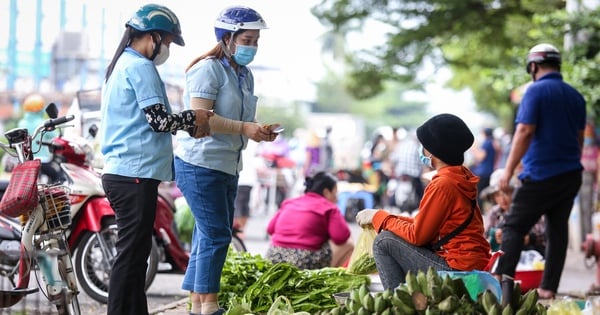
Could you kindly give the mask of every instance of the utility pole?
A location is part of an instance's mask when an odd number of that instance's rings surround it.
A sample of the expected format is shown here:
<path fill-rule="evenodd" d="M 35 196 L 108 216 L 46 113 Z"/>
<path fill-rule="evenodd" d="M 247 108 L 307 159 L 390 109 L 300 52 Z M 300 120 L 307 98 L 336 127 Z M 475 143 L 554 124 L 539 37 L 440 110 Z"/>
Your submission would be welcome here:
<path fill-rule="evenodd" d="M 596 8 L 600 7 L 600 0 L 566 0 L 566 11 L 570 14 L 578 12 L 595 10 Z M 571 50 L 577 43 L 586 41 L 588 37 L 588 34 L 580 32 L 576 34 L 571 33 L 567 32 L 564 39 L 564 51 Z"/>
<path fill-rule="evenodd" d="M 16 29 L 18 12 L 17 5 L 17 0 L 11 0 L 10 4 L 9 21 L 9 29 L 8 50 L 7 55 L 8 53 L 7 81 L 7 85 L 6 87 L 9 92 L 14 92 L 16 78 L 17 76 L 17 70 L 18 65 L 17 60 L 17 50 Z"/>
<path fill-rule="evenodd" d="M 33 53 L 33 66 L 34 86 L 34 90 L 39 91 L 40 87 L 42 66 L 41 62 L 42 60 L 42 35 L 41 37 L 42 29 L 42 22 L 43 18 L 42 7 L 42 0 L 37 0 L 36 5 L 36 14 L 35 39 Z"/>

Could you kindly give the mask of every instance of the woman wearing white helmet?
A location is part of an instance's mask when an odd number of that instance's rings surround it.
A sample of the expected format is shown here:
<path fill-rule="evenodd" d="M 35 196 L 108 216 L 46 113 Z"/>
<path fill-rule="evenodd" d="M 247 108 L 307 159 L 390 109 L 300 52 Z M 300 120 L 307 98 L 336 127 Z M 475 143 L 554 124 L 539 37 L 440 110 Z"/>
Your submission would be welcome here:
<path fill-rule="evenodd" d="M 195 127 L 208 127 L 208 120 L 212 113 L 204 110 L 187 110 L 177 114 L 172 113 L 163 81 L 155 67 L 167 61 L 170 44 L 184 45 L 178 18 L 170 9 L 160 5 L 148 4 L 141 7 L 126 24 L 126 30 L 107 70 L 102 93 L 101 105 L 103 118 L 100 130 L 101 149 L 104 159 L 102 182 L 106 194 L 115 213 L 119 237 L 116 244 L 117 254 L 111 271 L 107 311 L 109 315 L 124 314 L 148 315 L 147 302 L 144 287 L 147 259 L 151 249 L 153 229 L 159 182 L 174 180 L 172 163 L 173 159 L 172 133 L 178 130 L 187 130 L 192 134 Z"/>
<path fill-rule="evenodd" d="M 230 243 L 239 173 L 243 167 L 241 155 L 249 139 L 256 141 L 273 141 L 278 135 L 256 121 L 257 98 L 254 94 L 254 81 L 252 72 L 247 66 L 253 59 L 257 50 L 260 31 L 268 27 L 258 12 L 248 7 L 237 6 L 224 9 L 215 21 L 214 27 L 217 43 L 211 50 L 193 60 L 186 70 L 186 84 L 183 97 L 185 108 L 213 110 L 215 115 L 210 121 L 211 136 L 199 140 L 182 133 L 178 134 L 178 146 L 175 152 L 175 162 L 176 182 L 189 204 L 196 221 L 189 262 L 181 288 L 191 291 L 192 314 L 223 314 L 224 310 L 218 306 L 218 293 L 220 289 L 220 279 L 228 248 Z"/>

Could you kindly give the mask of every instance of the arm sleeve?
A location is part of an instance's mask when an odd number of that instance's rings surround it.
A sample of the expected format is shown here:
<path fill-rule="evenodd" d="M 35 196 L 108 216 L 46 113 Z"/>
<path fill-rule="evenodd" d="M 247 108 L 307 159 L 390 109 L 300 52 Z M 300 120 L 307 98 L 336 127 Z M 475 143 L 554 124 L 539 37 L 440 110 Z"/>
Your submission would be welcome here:
<path fill-rule="evenodd" d="M 243 122 L 226 118 L 222 116 L 216 114 L 209 120 L 209 124 L 212 132 L 228 134 L 242 134 L 243 128 Z M 214 101 L 209 99 L 204 98 L 193 97 L 191 100 L 191 107 L 197 109 L 212 110 L 214 105 Z"/>
<path fill-rule="evenodd" d="M 178 114 L 169 114 L 165 105 L 161 104 L 155 104 L 157 105 L 149 106 L 143 109 L 145 113 L 148 122 L 153 131 L 158 132 L 175 132 L 178 130 L 185 130 L 189 131 L 194 129 L 195 117 L 195 112 L 192 110 L 185 110 Z"/>
<path fill-rule="evenodd" d="M 227 134 L 242 134 L 243 129 L 243 122 L 226 118 L 215 114 L 209 121 L 209 124 L 212 132 L 222 133 Z"/>

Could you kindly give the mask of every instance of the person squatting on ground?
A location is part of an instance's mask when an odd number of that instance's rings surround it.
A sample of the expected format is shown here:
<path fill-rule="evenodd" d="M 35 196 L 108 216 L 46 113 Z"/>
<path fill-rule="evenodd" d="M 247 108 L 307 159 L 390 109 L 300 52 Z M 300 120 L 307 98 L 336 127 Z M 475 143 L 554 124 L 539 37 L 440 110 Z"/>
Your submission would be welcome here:
<path fill-rule="evenodd" d="M 278 211 L 270 221 L 267 227 L 267 232 L 271 237 L 271 244 L 265 257 L 275 263 L 282 262 L 288 262 L 302 269 L 318 269 L 330 266 L 342 266 L 349 258 L 354 248 L 351 239 L 351 231 L 340 210 L 337 206 L 337 180 L 332 174 L 325 172 L 318 172 L 312 177 L 305 177 L 305 191 L 303 195 L 285 200 Z"/>
<path fill-rule="evenodd" d="M 490 185 L 480 192 L 481 199 L 486 200 L 490 200 L 493 204 L 486 214 L 486 237 L 490 243 L 492 252 L 498 251 L 502 242 L 502 230 L 504 223 L 504 219 L 509 209 L 512 199 L 512 194 L 520 185 L 518 180 L 515 176 L 510 180 L 508 191 L 501 191 L 499 187 L 499 182 L 500 178 L 504 172 L 504 168 L 500 168 L 493 172 L 490 179 Z M 545 253 L 546 242 L 545 231 L 545 221 L 543 216 L 539 220 L 525 236 L 523 250 L 536 250 L 543 256 Z"/>
<path fill-rule="evenodd" d="M 175 14 L 165 6 L 147 4 L 139 8 L 126 24 L 126 29 L 113 58 L 107 69 L 102 92 L 101 110 L 103 119 L 100 127 L 101 151 L 104 156 L 102 183 L 111 206 L 115 211 L 118 230 L 117 251 L 110 278 L 107 314 L 139 315 L 148 314 L 145 286 L 147 259 L 151 249 L 153 229 L 159 182 L 173 180 L 173 156 L 172 133 L 182 129 L 192 133 L 195 127 L 208 128 L 208 121 L 212 113 L 204 110 L 187 110 L 177 114 L 172 113 L 165 86 L 155 66 L 165 62 L 169 55 L 169 47 L 172 42 L 180 46 L 184 45 L 179 22 Z"/>
<path fill-rule="evenodd" d="M 523 239 L 540 217 L 545 214 L 547 244 L 545 256 L 545 267 L 538 293 L 541 298 L 554 298 L 557 291 L 565 262 L 568 240 L 568 223 L 574 200 L 582 183 L 582 173 L 581 154 L 586 117 L 586 105 L 584 99 L 580 93 L 564 81 L 560 72 L 561 58 L 559 50 L 550 44 L 539 44 L 530 49 L 527 58 L 526 70 L 534 82 L 527 89 L 520 104 L 515 121 L 516 125 L 512 146 L 499 184 L 502 191 L 509 192 L 509 180 L 513 177 L 515 168 L 521 163 L 522 170 L 518 177 L 521 181 L 521 187 L 514 192 L 511 207 L 505 218 L 505 223 L 503 228 L 501 250 L 505 252 L 499 259 L 497 267 L 493 272 L 500 279 L 504 274 L 513 278 L 523 245 Z"/>
<path fill-rule="evenodd" d="M 248 7 L 237 6 L 224 9 L 213 24 L 217 43 L 211 50 L 193 60 L 187 68 L 183 100 L 186 108 L 213 110 L 215 115 L 210 120 L 210 137 L 195 139 L 182 133 L 178 133 L 178 146 L 175 152 L 176 183 L 188 203 L 195 218 L 195 226 L 192 237 L 190 259 L 181 288 L 191 291 L 191 314 L 219 315 L 226 311 L 218 306 L 218 293 L 220 289 L 220 278 L 232 236 L 235 202 L 239 174 L 243 167 L 242 153 L 250 139 L 257 142 L 275 140 L 278 135 L 256 121 L 257 98 L 254 94 L 254 80 L 252 72 L 247 66 L 253 59 L 257 50 L 260 30 L 268 27 L 259 13 Z"/>
<path fill-rule="evenodd" d="M 361 225 L 372 224 L 378 234 L 373 245 L 374 256 L 383 287 L 387 289 L 392 289 L 405 282 L 405 277 L 408 271 L 427 270 L 430 266 L 439 271 L 448 270 L 483 270 L 491 257 L 490 246 L 484 236 L 484 226 L 483 219 L 476 201 L 478 178 L 464 165 L 464 154 L 473 144 L 474 136 L 464 122 L 457 116 L 450 114 L 440 114 L 429 119 L 417 129 L 417 137 L 422 145 L 420 159 L 426 166 L 437 171 L 427 186 L 415 217 L 389 214 L 386 210 L 364 209 L 356 215 L 356 222 Z"/>

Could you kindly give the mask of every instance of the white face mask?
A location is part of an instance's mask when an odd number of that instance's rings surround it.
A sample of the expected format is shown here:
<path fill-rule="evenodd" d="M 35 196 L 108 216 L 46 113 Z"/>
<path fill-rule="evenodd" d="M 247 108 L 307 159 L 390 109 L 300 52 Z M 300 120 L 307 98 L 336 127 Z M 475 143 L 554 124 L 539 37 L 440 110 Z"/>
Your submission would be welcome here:
<path fill-rule="evenodd" d="M 155 57 L 153 60 L 153 63 L 157 66 L 164 64 L 169 57 L 170 52 L 169 51 L 169 47 L 163 43 L 161 43 L 161 46 L 160 51 Z"/>

